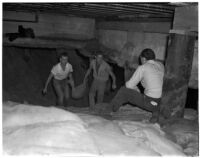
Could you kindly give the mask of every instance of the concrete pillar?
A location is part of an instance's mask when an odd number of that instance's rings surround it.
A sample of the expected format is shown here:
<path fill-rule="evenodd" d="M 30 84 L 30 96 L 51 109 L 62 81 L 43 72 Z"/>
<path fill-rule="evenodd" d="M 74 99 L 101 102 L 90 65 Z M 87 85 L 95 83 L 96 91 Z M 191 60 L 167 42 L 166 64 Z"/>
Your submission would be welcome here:
<path fill-rule="evenodd" d="M 183 117 L 184 113 L 184 109 L 186 101 L 188 86 L 190 76 L 191 72 L 193 56 L 195 39 L 195 36 L 192 36 L 184 34 L 171 33 L 169 37 L 169 40 L 167 54 L 165 69 L 164 81 L 163 86 L 163 94 L 161 104 L 160 115 L 164 116 L 167 119 L 172 118 Z"/>

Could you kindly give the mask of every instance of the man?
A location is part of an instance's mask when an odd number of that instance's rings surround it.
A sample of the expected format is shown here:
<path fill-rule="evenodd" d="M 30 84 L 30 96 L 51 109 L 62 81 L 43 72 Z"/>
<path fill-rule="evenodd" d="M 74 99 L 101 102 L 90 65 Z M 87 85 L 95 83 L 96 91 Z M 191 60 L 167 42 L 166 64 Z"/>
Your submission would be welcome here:
<path fill-rule="evenodd" d="M 95 102 L 96 92 L 97 94 L 97 101 L 96 103 L 102 103 L 104 98 L 104 94 L 106 86 L 106 84 L 109 78 L 109 74 L 111 76 L 112 80 L 112 88 L 115 89 L 116 87 L 116 78 L 109 65 L 105 60 L 104 62 L 103 56 L 102 54 L 98 54 L 95 59 L 91 61 L 90 66 L 87 72 L 86 73 L 84 81 L 85 80 L 86 80 L 92 70 L 93 72 L 93 78 L 94 78 L 90 89 L 89 96 L 89 105 L 91 109 L 93 109 L 95 104 Z"/>
<path fill-rule="evenodd" d="M 140 58 L 142 65 L 138 67 L 130 79 L 126 82 L 125 87 L 121 87 L 121 88 L 113 99 L 112 98 L 111 104 L 113 108 L 113 111 L 117 111 L 122 104 L 128 102 L 129 102 L 145 110 L 149 111 L 153 113 L 153 115 L 150 121 L 153 122 L 157 121 L 158 114 L 159 110 L 159 104 L 161 99 L 164 71 L 164 65 L 161 63 L 155 60 L 155 55 L 152 49 L 145 49 L 140 53 Z M 143 93 L 142 95 L 137 87 L 137 85 L 140 81 L 141 83 L 144 88 L 144 95 Z"/>
<path fill-rule="evenodd" d="M 53 78 L 53 85 L 56 92 L 57 98 L 57 103 L 59 106 L 63 106 L 64 98 L 66 99 L 66 102 L 69 98 L 69 94 L 68 77 L 71 81 L 73 80 L 72 75 L 73 70 L 72 66 L 68 61 L 68 57 L 67 53 L 62 53 L 60 56 L 60 62 L 53 67 L 49 76 L 47 80 L 44 88 L 43 91 L 44 94 L 47 93 L 47 89 L 48 85 L 52 78 Z"/>

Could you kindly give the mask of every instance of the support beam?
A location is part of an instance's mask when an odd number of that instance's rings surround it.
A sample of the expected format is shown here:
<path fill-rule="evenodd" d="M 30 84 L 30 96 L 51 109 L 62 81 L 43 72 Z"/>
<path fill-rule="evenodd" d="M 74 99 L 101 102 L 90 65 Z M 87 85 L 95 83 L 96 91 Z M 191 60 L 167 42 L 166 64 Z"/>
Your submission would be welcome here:
<path fill-rule="evenodd" d="M 128 31 L 137 32 L 142 32 L 157 33 L 161 33 L 168 34 L 170 29 L 171 29 L 171 22 L 138 22 L 125 22 L 109 21 L 110 22 L 102 21 L 97 21 L 96 23 L 96 27 L 97 29 L 112 30 Z"/>
<path fill-rule="evenodd" d="M 192 36 L 179 34 L 171 33 L 169 39 L 169 43 L 168 47 L 166 63 L 165 68 L 165 73 L 163 87 L 163 94 L 161 104 L 161 111 L 160 115 L 164 116 L 167 119 L 172 118 L 183 117 L 184 113 L 184 108 L 185 106 L 188 87 L 189 80 L 191 72 L 193 56 L 195 39 L 195 36 Z"/>

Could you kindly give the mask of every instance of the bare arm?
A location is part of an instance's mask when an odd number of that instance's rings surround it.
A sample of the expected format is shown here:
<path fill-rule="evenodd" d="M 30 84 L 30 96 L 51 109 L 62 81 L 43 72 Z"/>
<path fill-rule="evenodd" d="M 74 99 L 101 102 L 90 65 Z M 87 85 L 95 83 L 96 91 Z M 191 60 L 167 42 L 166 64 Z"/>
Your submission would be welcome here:
<path fill-rule="evenodd" d="M 137 84 L 141 81 L 142 77 L 142 70 L 143 72 L 142 67 L 138 67 L 132 76 L 125 84 L 126 88 L 134 89 L 138 91 L 139 93 L 139 90 L 137 86 Z"/>
<path fill-rule="evenodd" d="M 47 89 L 48 85 L 51 80 L 53 76 L 53 75 L 54 74 L 50 73 L 47 80 L 45 84 L 45 86 L 43 90 L 44 94 L 45 93 L 47 92 Z"/>
<path fill-rule="evenodd" d="M 70 71 L 69 76 L 68 83 L 70 84 L 73 89 L 74 87 L 74 82 L 73 77 L 71 72 Z"/>
<path fill-rule="evenodd" d="M 109 69 L 109 74 L 111 77 L 113 82 L 112 87 L 114 90 L 116 87 L 116 79 L 115 75 L 111 69 Z"/>
<path fill-rule="evenodd" d="M 90 64 L 90 66 L 85 75 L 84 80 L 85 81 L 91 72 L 92 70 L 92 64 Z"/>
<path fill-rule="evenodd" d="M 73 80 L 72 73 L 70 71 L 69 76 L 69 80 Z"/>

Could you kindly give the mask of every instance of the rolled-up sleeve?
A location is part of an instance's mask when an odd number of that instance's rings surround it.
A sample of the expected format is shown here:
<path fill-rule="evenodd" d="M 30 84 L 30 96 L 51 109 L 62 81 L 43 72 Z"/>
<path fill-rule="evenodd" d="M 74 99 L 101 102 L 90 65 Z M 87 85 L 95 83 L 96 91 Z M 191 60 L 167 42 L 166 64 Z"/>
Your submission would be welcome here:
<path fill-rule="evenodd" d="M 73 68 L 71 64 L 70 64 L 69 68 L 69 72 L 73 72 Z"/>
<path fill-rule="evenodd" d="M 134 89 L 138 90 L 137 85 L 141 80 L 142 79 L 143 67 L 141 66 L 139 66 L 134 73 L 131 78 L 127 81 L 125 85 L 126 87 L 127 88 Z"/>

